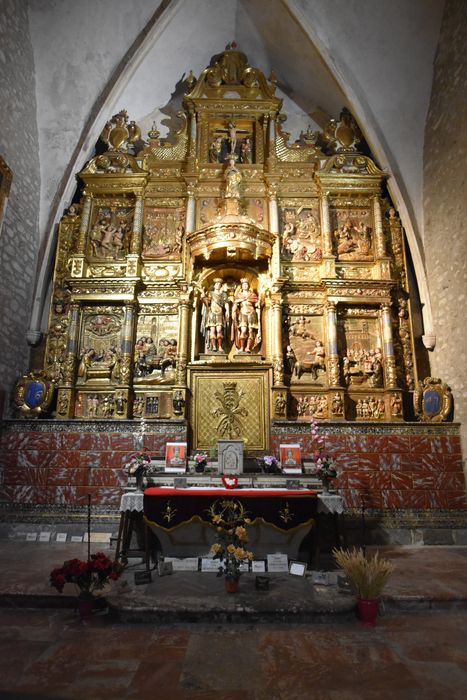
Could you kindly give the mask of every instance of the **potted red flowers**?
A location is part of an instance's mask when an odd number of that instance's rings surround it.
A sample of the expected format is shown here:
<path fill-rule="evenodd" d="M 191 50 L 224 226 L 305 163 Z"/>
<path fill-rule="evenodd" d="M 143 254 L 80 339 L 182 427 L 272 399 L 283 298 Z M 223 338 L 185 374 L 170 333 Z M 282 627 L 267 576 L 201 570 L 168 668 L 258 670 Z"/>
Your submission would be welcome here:
<path fill-rule="evenodd" d="M 50 575 L 50 582 L 61 594 L 66 583 L 73 583 L 79 591 L 78 598 L 79 611 L 82 616 L 89 615 L 92 611 L 94 600 L 94 591 L 103 589 L 111 581 L 117 580 L 122 574 L 124 567 L 117 561 L 111 559 L 101 551 L 91 555 L 89 562 L 77 559 L 72 559 L 64 562 L 63 566 L 53 569 Z"/>

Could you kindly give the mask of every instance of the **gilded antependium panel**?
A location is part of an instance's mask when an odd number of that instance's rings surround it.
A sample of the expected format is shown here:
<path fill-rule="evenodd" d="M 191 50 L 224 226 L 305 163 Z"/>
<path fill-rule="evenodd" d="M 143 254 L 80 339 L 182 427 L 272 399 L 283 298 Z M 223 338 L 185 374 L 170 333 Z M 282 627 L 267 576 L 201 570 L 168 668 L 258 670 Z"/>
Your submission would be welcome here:
<path fill-rule="evenodd" d="M 99 419 L 103 418 L 185 422 L 192 449 L 210 449 L 219 438 L 242 439 L 252 455 L 269 447 L 271 421 L 347 420 L 354 421 L 402 421 L 408 395 L 418 383 L 402 225 L 384 186 L 386 176 L 373 161 L 355 120 L 347 109 L 332 117 L 322 131 L 306 117 L 303 130 L 290 143 L 274 77 L 268 78 L 235 47 L 229 46 L 196 78 L 189 73 L 181 108 L 163 139 L 155 123 L 146 135 L 123 108 L 104 125 L 97 154 L 81 170 L 82 196 L 64 216 L 60 225 L 43 373 L 55 389 L 51 409 L 56 418 Z"/>

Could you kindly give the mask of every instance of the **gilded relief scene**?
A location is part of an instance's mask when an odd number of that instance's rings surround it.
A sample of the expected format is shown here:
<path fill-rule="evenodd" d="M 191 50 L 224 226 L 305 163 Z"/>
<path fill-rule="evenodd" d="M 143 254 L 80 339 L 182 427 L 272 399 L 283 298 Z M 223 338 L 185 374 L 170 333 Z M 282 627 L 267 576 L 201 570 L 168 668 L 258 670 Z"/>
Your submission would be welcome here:
<path fill-rule="evenodd" d="M 120 374 L 121 366 L 121 342 L 122 314 L 120 309 L 115 309 L 112 314 L 108 308 L 88 308 L 83 309 L 83 317 L 77 376 L 77 385 L 82 384 L 100 382 L 118 384 L 121 378 Z"/>
<path fill-rule="evenodd" d="M 133 208 L 118 206 L 119 205 L 101 206 L 96 207 L 89 236 L 89 254 L 91 258 L 101 259 L 105 258 L 114 260 L 123 259 L 129 250 L 133 212 Z"/>
<path fill-rule="evenodd" d="M 289 208 L 282 210 L 282 254 L 285 260 L 296 262 L 320 262 L 322 258 L 322 254 L 321 235 L 319 225 L 319 217 L 317 208 L 299 207 L 295 209 Z"/>
<path fill-rule="evenodd" d="M 338 210 L 334 211 L 333 221 L 334 225 L 333 234 L 334 242 L 334 250 L 338 261 L 374 261 L 373 244 L 373 232 L 371 220 L 371 212 L 367 210 L 363 209 L 359 211 Z"/>
<path fill-rule="evenodd" d="M 342 374 L 345 385 L 351 387 L 363 387 L 380 388 L 384 387 L 383 357 L 380 324 L 379 318 L 365 317 L 361 318 L 355 317 L 345 317 L 338 320 L 338 338 L 342 361 Z"/>
<path fill-rule="evenodd" d="M 326 385 L 326 355 L 323 317 L 298 314 L 297 310 L 291 307 L 288 319 L 287 343 L 285 349 L 285 359 L 286 373 L 292 384 L 299 383 L 314 384 L 322 386 Z"/>
<path fill-rule="evenodd" d="M 177 340 L 178 336 L 177 317 L 173 315 L 161 315 L 157 316 L 143 315 L 139 318 L 134 349 L 134 384 L 174 384 L 177 350 Z"/>
<path fill-rule="evenodd" d="M 149 259 L 175 260 L 179 259 L 182 248 L 184 229 L 185 213 L 183 208 L 172 208 L 168 209 L 153 207 L 149 207 L 145 209 L 144 218 L 143 241 L 142 253 L 143 257 Z"/>

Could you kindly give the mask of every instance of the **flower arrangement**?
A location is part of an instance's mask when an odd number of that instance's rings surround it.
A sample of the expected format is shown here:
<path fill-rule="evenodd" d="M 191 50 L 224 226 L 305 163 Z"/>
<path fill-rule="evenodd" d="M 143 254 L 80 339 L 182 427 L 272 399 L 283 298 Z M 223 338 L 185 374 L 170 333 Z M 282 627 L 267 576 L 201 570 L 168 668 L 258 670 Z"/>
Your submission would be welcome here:
<path fill-rule="evenodd" d="M 336 562 L 353 584 L 359 598 L 365 600 L 374 600 L 380 597 L 385 586 L 394 569 L 393 564 L 386 559 L 379 557 L 378 552 L 372 557 L 366 557 L 362 550 L 354 548 L 350 550 L 334 549 L 332 553 Z"/>
<path fill-rule="evenodd" d="M 205 469 L 207 465 L 208 459 L 208 455 L 205 453 L 198 453 L 194 455 L 195 467 L 195 471 L 198 472 L 204 472 Z"/>
<path fill-rule="evenodd" d="M 143 479 L 146 474 L 151 462 L 151 457 L 146 447 L 141 447 L 139 451 L 131 456 L 127 466 L 127 472 L 129 476 L 134 476 L 136 479 L 137 488 L 141 488 L 143 483 Z"/>
<path fill-rule="evenodd" d="M 322 454 L 324 447 L 324 437 L 319 434 L 317 420 L 312 420 L 311 425 L 311 432 L 314 446 L 316 448 L 312 456 L 313 466 L 313 473 L 321 479 L 324 489 L 328 490 L 330 482 L 338 476 L 337 470 L 335 467 L 335 460 L 329 455 Z"/>
<path fill-rule="evenodd" d="M 213 524 L 217 526 L 217 542 L 212 545 L 211 550 L 214 559 L 218 559 L 220 564 L 217 576 L 225 576 L 226 581 L 238 581 L 241 574 L 240 567 L 242 563 L 253 559 L 253 553 L 245 548 L 248 542 L 248 536 L 245 525 L 249 524 L 250 520 L 245 517 L 245 512 L 242 504 L 236 501 L 226 501 L 221 501 L 220 511 L 215 513 L 215 506 L 211 506 L 211 516 Z"/>
<path fill-rule="evenodd" d="M 279 462 L 275 456 L 271 455 L 266 455 L 256 460 L 261 469 L 265 473 L 282 473 Z"/>
<path fill-rule="evenodd" d="M 117 580 L 121 575 L 124 569 L 123 565 L 116 560 L 112 560 L 102 552 L 91 555 L 89 561 L 84 561 L 77 559 L 65 561 L 62 567 L 53 569 L 50 575 L 50 583 L 62 594 L 65 583 L 73 583 L 79 590 L 79 596 L 82 598 L 91 598 L 94 592 L 101 589 L 111 581 Z"/>

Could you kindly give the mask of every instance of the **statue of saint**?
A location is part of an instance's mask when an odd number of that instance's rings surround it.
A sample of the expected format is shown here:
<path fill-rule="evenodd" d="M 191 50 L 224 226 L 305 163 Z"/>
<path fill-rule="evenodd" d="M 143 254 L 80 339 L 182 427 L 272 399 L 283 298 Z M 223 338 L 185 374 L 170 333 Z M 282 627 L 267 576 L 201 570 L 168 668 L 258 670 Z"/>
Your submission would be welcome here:
<path fill-rule="evenodd" d="M 230 314 L 227 294 L 222 288 L 223 279 L 219 278 L 215 278 L 212 291 L 206 295 L 203 290 L 201 298 L 203 302 L 202 318 L 201 325 L 201 331 L 205 338 L 205 351 L 220 352 L 224 352 L 223 341 L 225 336 Z"/>
<path fill-rule="evenodd" d="M 240 195 L 240 183 L 242 178 L 241 174 L 236 167 L 235 163 L 236 161 L 235 157 L 229 157 L 229 164 L 225 172 L 226 187 L 225 188 L 225 198 L 230 198 L 239 199 Z"/>
<path fill-rule="evenodd" d="M 259 313 L 260 308 L 258 295 L 250 289 L 249 281 L 244 278 L 241 281 L 241 288 L 236 291 L 234 298 L 233 315 L 232 338 L 237 349 L 242 352 L 250 352 L 261 343 L 261 337 Z"/>

